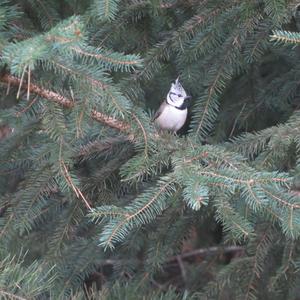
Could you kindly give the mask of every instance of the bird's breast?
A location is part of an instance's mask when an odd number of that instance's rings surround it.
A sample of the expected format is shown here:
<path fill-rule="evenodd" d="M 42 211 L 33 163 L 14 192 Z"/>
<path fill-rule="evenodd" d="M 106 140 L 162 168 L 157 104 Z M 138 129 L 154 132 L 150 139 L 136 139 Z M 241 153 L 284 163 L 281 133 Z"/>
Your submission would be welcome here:
<path fill-rule="evenodd" d="M 159 126 L 162 129 L 174 131 L 178 131 L 184 124 L 186 120 L 187 114 L 187 109 L 181 110 L 174 107 L 170 105 L 167 105 L 160 115 L 156 120 L 156 122 Z"/>

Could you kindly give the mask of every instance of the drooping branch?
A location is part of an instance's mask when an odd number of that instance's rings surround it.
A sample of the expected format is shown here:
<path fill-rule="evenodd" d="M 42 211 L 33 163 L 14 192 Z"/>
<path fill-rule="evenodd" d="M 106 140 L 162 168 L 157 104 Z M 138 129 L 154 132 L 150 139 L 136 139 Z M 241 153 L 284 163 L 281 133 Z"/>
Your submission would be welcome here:
<path fill-rule="evenodd" d="M 37 85 L 33 83 L 27 84 L 26 82 L 22 82 L 18 77 L 8 74 L 4 74 L 0 79 L 1 82 L 6 84 L 10 86 L 10 85 L 18 87 L 24 90 L 29 90 L 29 92 L 37 95 L 43 98 L 56 103 L 62 106 L 68 108 L 73 108 L 76 104 L 74 101 L 60 94 L 44 88 Z M 131 127 L 128 123 L 118 120 L 94 109 L 91 112 L 91 118 L 98 122 L 102 123 L 110 127 L 122 132 L 127 131 Z M 131 135 L 130 139 L 134 138 Z"/>

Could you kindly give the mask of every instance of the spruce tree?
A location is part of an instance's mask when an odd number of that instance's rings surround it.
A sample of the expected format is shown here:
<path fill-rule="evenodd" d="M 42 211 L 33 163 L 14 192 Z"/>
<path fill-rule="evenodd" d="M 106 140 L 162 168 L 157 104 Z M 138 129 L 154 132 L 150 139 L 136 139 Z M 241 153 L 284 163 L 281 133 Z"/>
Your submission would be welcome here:
<path fill-rule="evenodd" d="M 0 299 L 274 299 L 295 299 L 299 295 L 300 175 L 300 114 L 299 110 L 300 90 L 300 13 L 299 0 L 87 0 L 3 0 L 0 6 Z M 187 124 L 177 135 L 158 131 L 150 120 L 177 76 L 193 98 Z"/>

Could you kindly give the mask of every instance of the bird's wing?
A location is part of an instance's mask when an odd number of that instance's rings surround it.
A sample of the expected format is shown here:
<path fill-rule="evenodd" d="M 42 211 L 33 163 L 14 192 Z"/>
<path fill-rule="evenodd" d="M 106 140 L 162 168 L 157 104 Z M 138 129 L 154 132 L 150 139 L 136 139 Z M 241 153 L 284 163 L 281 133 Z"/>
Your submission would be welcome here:
<path fill-rule="evenodd" d="M 164 109 L 165 109 L 166 105 L 168 105 L 166 101 L 163 101 L 159 108 L 156 112 L 153 118 L 152 117 L 152 121 L 155 121 L 161 114 Z"/>

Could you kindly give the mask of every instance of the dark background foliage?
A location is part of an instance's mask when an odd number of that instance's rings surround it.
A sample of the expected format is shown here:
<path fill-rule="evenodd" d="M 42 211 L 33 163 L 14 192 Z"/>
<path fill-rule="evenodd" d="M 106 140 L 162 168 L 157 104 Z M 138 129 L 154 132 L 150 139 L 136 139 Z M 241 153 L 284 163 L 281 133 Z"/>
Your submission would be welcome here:
<path fill-rule="evenodd" d="M 168 1 L 150 0 L 63 0 L 5 0 L 0 3 L 0 281 L 0 294 L 3 299 L 261 299 L 297 299 L 299 294 L 299 265 L 300 205 L 299 195 L 300 71 L 300 18 L 299 1 L 277 0 L 172 0 Z M 158 132 L 151 121 L 152 115 L 166 95 L 171 83 L 178 77 L 192 98 L 188 121 L 178 135 Z"/>

